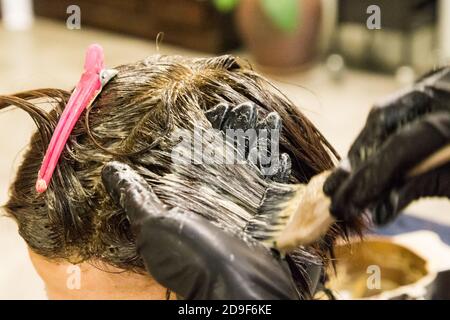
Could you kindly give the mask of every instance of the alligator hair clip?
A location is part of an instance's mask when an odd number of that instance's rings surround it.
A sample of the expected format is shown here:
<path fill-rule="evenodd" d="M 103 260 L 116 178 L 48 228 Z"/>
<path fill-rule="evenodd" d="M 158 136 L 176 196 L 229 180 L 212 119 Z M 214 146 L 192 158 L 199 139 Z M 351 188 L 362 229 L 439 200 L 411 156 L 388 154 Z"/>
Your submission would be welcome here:
<path fill-rule="evenodd" d="M 84 110 L 90 107 L 102 89 L 118 72 L 116 69 L 105 69 L 104 64 L 104 55 L 102 47 L 96 44 L 92 44 L 87 49 L 83 73 L 64 110 L 54 132 L 48 147 L 38 174 L 38 178 L 36 184 L 36 192 L 41 193 L 46 191 L 63 150 L 74 127 Z"/>

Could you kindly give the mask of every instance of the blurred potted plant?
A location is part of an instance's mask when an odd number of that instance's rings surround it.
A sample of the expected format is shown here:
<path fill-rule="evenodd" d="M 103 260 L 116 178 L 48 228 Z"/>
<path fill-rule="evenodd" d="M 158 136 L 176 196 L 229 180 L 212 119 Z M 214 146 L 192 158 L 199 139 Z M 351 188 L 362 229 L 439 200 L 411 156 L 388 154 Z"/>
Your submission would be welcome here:
<path fill-rule="evenodd" d="M 320 31 L 321 9 L 321 0 L 214 0 L 216 8 L 224 13 L 236 9 L 235 16 L 238 29 L 243 42 L 254 57 L 257 63 L 266 68 L 275 69 L 279 71 L 290 71 L 302 67 L 313 59 L 315 55 Z"/>

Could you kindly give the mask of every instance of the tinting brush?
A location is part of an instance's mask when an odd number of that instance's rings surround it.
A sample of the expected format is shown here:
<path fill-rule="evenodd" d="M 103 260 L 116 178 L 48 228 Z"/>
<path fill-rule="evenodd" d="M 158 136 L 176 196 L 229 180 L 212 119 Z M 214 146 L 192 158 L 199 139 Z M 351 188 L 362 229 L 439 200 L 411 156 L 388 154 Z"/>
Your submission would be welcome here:
<path fill-rule="evenodd" d="M 261 241 L 270 247 L 275 248 L 283 252 L 287 252 L 301 245 L 308 245 L 321 238 L 336 220 L 329 212 L 330 200 L 323 192 L 323 186 L 331 171 L 326 171 L 312 178 L 308 184 L 292 184 L 292 185 L 272 183 L 267 190 L 256 215 L 246 226 L 246 230 L 252 237 Z M 407 177 L 413 177 L 422 174 L 450 161 L 450 145 L 447 145 L 420 163 L 408 172 Z"/>

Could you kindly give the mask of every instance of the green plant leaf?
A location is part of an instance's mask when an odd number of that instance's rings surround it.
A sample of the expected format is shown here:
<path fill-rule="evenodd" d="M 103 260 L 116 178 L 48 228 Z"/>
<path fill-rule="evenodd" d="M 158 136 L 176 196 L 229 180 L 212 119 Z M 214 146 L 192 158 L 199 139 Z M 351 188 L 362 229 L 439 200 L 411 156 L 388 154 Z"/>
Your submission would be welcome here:
<path fill-rule="evenodd" d="M 227 13 L 231 11 L 235 8 L 239 1 L 240 0 L 213 0 L 213 2 L 215 6 L 218 10 L 222 12 Z"/>
<path fill-rule="evenodd" d="M 299 24 L 299 0 L 261 0 L 262 7 L 266 14 L 271 18 L 275 25 L 277 27 L 281 30 L 287 32 L 292 32 L 296 30 Z"/>

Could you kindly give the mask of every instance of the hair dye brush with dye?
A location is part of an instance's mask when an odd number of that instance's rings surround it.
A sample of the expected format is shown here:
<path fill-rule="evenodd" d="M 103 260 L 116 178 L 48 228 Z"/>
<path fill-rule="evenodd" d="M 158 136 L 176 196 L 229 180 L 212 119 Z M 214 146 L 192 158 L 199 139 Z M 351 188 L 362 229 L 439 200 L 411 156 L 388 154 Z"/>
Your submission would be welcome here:
<path fill-rule="evenodd" d="M 331 171 L 326 171 L 310 179 L 309 184 L 294 184 L 290 185 L 273 183 L 267 189 L 257 215 L 246 225 L 246 232 L 267 245 L 287 253 L 301 245 L 308 245 L 321 238 L 329 229 L 336 219 L 329 212 L 331 201 L 323 192 L 323 186 Z M 422 174 L 450 161 L 450 145 L 447 145 L 420 163 L 408 172 L 407 177 L 413 177 Z"/>

